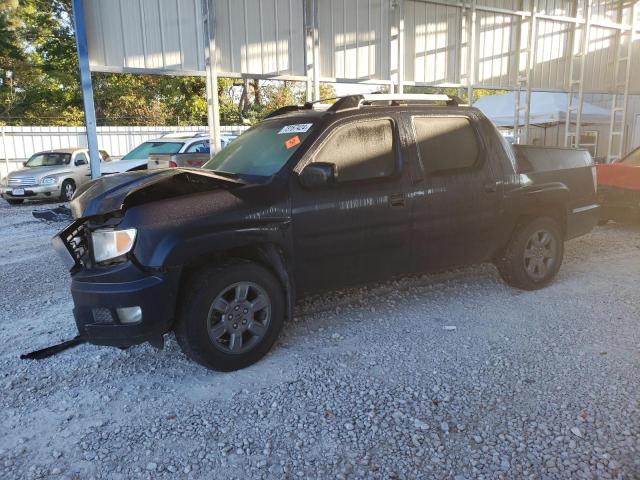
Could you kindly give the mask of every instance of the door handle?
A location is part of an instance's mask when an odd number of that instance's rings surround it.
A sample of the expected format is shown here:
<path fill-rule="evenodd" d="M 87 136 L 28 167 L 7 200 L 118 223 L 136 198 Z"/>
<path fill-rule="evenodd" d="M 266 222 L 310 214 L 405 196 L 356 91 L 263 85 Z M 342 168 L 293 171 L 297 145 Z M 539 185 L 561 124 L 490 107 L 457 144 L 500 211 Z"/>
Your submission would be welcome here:
<path fill-rule="evenodd" d="M 397 193 L 395 194 L 391 194 L 389 198 L 389 202 L 391 206 L 404 206 L 405 204 L 405 197 L 403 193 Z"/>
<path fill-rule="evenodd" d="M 497 192 L 498 186 L 497 182 L 495 182 L 485 183 L 484 188 L 485 192 L 489 193 L 493 193 Z"/>

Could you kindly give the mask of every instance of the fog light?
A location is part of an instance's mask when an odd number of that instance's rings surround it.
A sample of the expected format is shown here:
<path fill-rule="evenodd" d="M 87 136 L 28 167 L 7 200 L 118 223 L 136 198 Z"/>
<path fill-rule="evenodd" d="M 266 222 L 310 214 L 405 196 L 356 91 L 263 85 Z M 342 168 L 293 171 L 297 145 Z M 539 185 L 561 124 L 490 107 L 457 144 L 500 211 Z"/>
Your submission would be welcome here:
<path fill-rule="evenodd" d="M 118 317 L 121 323 L 126 324 L 131 324 L 140 322 L 142 319 L 142 314 L 141 307 L 137 306 L 132 307 L 118 308 L 117 311 Z"/>

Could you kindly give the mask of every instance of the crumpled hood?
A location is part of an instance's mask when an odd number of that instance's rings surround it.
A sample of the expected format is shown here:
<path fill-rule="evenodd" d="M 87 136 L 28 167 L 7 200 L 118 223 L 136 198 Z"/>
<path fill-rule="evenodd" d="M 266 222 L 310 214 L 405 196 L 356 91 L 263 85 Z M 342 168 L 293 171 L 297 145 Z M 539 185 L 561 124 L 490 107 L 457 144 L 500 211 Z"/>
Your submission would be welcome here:
<path fill-rule="evenodd" d="M 205 170 L 183 169 L 177 168 L 154 171 L 138 171 L 106 176 L 90 182 L 80 187 L 70 205 L 74 218 L 82 218 L 106 214 L 125 209 L 129 203 L 133 203 L 137 205 L 159 199 L 164 199 L 203 191 L 242 185 L 242 182 L 219 176 L 212 172 Z"/>

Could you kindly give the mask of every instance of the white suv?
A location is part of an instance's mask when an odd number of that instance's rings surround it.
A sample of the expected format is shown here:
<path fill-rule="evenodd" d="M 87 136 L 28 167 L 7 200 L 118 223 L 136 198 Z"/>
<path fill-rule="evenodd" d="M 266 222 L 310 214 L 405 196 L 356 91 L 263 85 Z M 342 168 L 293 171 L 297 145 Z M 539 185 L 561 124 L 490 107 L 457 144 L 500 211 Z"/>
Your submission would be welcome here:
<path fill-rule="evenodd" d="M 119 161 L 115 161 L 103 166 L 101 173 L 106 174 L 120 173 L 129 171 L 146 169 L 149 157 L 152 154 L 202 153 L 210 153 L 210 147 L 208 134 L 203 132 L 195 134 L 185 133 L 173 133 L 165 135 L 160 138 L 146 141 L 135 148 L 124 156 Z M 223 149 L 234 137 L 226 136 L 221 141 Z"/>

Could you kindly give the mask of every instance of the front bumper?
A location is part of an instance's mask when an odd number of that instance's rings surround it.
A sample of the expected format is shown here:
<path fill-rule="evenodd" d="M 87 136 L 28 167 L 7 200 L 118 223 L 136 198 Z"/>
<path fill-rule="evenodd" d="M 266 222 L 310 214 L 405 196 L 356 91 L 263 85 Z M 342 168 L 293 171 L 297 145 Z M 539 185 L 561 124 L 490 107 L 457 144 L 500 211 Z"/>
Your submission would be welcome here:
<path fill-rule="evenodd" d="M 61 192 L 61 185 L 57 184 L 44 186 L 39 185 L 24 187 L 0 187 L 0 196 L 5 199 L 17 200 L 18 199 L 47 199 L 59 197 Z M 16 195 L 12 192 L 17 189 L 22 189 L 25 193 Z"/>
<path fill-rule="evenodd" d="M 78 331 L 88 342 L 99 345 L 126 347 L 157 338 L 171 329 L 174 319 L 180 273 L 179 268 L 160 272 L 146 272 L 128 260 L 128 262 L 110 267 L 90 269 L 79 269 L 73 274 L 71 288 L 74 305 L 74 315 Z M 136 306 L 142 309 L 142 317 L 139 322 L 126 324 L 120 320 L 117 309 Z"/>

